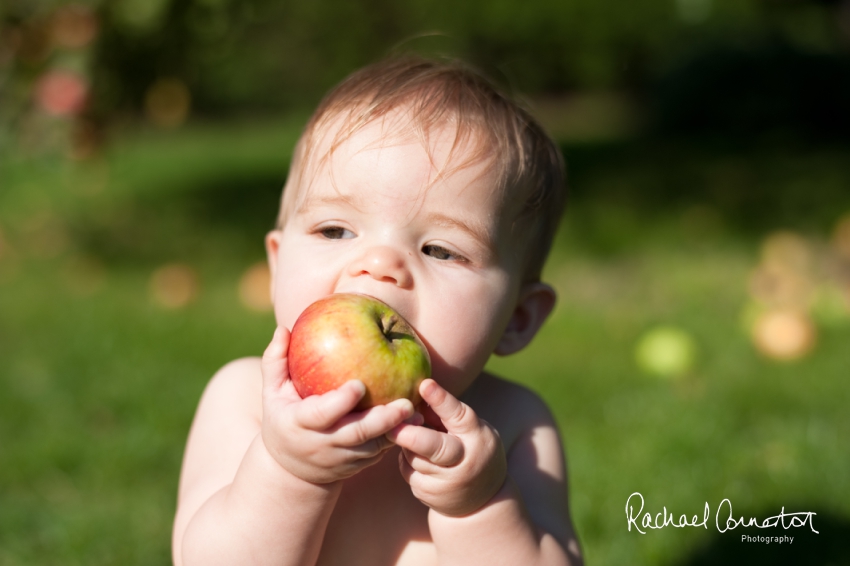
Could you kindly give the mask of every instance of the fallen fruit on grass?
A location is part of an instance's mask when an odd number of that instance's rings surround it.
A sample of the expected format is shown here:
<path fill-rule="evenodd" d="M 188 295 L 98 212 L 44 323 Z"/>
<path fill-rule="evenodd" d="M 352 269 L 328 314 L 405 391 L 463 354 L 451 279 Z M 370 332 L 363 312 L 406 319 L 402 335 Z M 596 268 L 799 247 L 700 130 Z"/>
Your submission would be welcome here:
<path fill-rule="evenodd" d="M 415 406 L 420 400 L 418 389 L 421 382 L 430 376 L 430 360 L 426 347 L 408 322 L 388 305 L 369 296 L 357 294 L 333 294 L 317 301 L 306 308 L 292 328 L 288 359 L 290 376 L 297 391 L 301 397 L 321 394 L 337 388 L 349 380 L 361 380 L 366 387 L 366 394 L 355 409 L 360 410 L 402 398 L 410 399 Z"/>
<path fill-rule="evenodd" d="M 696 346 L 694 341 L 688 333 L 678 328 L 670 326 L 661 326 L 653 329 L 644 334 L 637 344 L 635 355 L 638 366 L 645 372 L 663 377 L 678 377 L 687 373 L 692 369 L 696 355 Z"/>
<path fill-rule="evenodd" d="M 752 329 L 752 339 L 759 352 L 768 357 L 780 361 L 793 361 L 804 357 L 809 354 L 816 344 L 817 338 L 815 327 L 806 313 L 800 311 L 782 310 L 764 312 L 755 322 Z"/>

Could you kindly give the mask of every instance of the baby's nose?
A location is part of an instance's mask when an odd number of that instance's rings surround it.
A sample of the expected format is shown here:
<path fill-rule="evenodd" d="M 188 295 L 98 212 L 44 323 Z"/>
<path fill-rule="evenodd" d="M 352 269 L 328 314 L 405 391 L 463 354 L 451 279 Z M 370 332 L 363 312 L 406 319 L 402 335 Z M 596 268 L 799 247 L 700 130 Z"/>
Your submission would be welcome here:
<path fill-rule="evenodd" d="M 413 278 L 406 264 L 404 255 L 401 251 L 385 246 L 376 246 L 369 249 L 349 266 L 349 274 L 354 277 L 368 275 L 378 281 L 393 283 L 399 287 L 407 289 L 412 288 Z"/>

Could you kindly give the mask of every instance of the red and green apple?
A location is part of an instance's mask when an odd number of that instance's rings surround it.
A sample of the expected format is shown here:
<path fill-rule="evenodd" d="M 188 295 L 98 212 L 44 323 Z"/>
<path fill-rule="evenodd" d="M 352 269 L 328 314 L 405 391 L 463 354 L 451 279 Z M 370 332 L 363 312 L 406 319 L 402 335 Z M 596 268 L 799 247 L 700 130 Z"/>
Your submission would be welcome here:
<path fill-rule="evenodd" d="M 347 381 L 356 379 L 362 381 L 366 387 L 366 394 L 355 409 L 360 410 L 402 398 L 410 399 L 416 405 L 420 400 L 418 389 L 421 382 L 430 376 L 430 359 L 427 349 L 410 324 L 387 304 L 367 295 L 339 293 L 327 296 L 308 306 L 299 317 L 292 328 L 288 359 L 290 376 L 297 391 L 303 397 L 321 394 L 337 388 Z"/>

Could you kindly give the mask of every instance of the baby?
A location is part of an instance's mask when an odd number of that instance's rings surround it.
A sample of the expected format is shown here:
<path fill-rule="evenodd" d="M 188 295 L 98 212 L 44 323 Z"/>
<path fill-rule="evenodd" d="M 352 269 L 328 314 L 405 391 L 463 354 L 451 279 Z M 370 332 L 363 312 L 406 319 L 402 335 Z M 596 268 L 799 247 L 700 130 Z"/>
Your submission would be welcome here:
<path fill-rule="evenodd" d="M 263 357 L 231 361 L 212 378 L 200 401 L 185 451 L 173 537 L 173 559 L 179 565 L 501 565 L 516 566 L 581 564 L 581 557 L 568 512 L 566 468 L 556 425 L 545 404 L 530 390 L 482 371 L 489 356 L 516 353 L 530 342 L 555 305 L 555 292 L 539 278 L 564 205 L 563 166 L 559 150 L 530 116 L 478 75 L 459 64 L 408 58 L 385 61 L 355 73 L 334 89 L 319 106 L 296 147 L 276 229 L 266 237 L 277 329 Z M 421 383 L 422 405 L 415 407 L 406 399 L 354 412 L 365 386 L 354 380 L 324 395 L 299 398 L 287 373 L 289 330 L 305 307 L 331 293 L 364 293 L 388 303 L 413 325 L 430 352 L 433 378 Z"/>

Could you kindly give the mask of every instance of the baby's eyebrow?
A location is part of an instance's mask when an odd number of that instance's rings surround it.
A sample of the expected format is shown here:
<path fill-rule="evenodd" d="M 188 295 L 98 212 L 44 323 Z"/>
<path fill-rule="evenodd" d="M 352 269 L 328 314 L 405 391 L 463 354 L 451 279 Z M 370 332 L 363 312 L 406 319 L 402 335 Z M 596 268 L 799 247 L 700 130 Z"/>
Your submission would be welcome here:
<path fill-rule="evenodd" d="M 473 224 L 468 223 L 461 219 L 450 216 L 440 212 L 432 212 L 426 216 L 426 221 L 444 227 L 455 228 L 467 233 L 482 244 L 490 248 L 494 247 L 494 242 L 489 230 L 477 223 Z"/>
<path fill-rule="evenodd" d="M 303 200 L 297 211 L 300 213 L 305 211 L 311 207 L 319 205 L 331 206 L 344 204 L 358 208 L 358 204 L 361 199 L 354 195 L 334 194 L 336 195 L 309 196 Z"/>
<path fill-rule="evenodd" d="M 424 218 L 427 223 L 449 228 L 454 228 L 466 233 L 483 245 L 491 249 L 495 248 L 495 241 L 490 231 L 483 224 L 467 222 L 460 218 L 453 217 L 441 212 L 431 212 Z M 336 194 L 332 195 L 312 196 L 305 199 L 297 211 L 302 212 L 313 206 L 330 206 L 343 204 L 357 208 L 362 200 L 358 195 L 351 195 Z"/>

